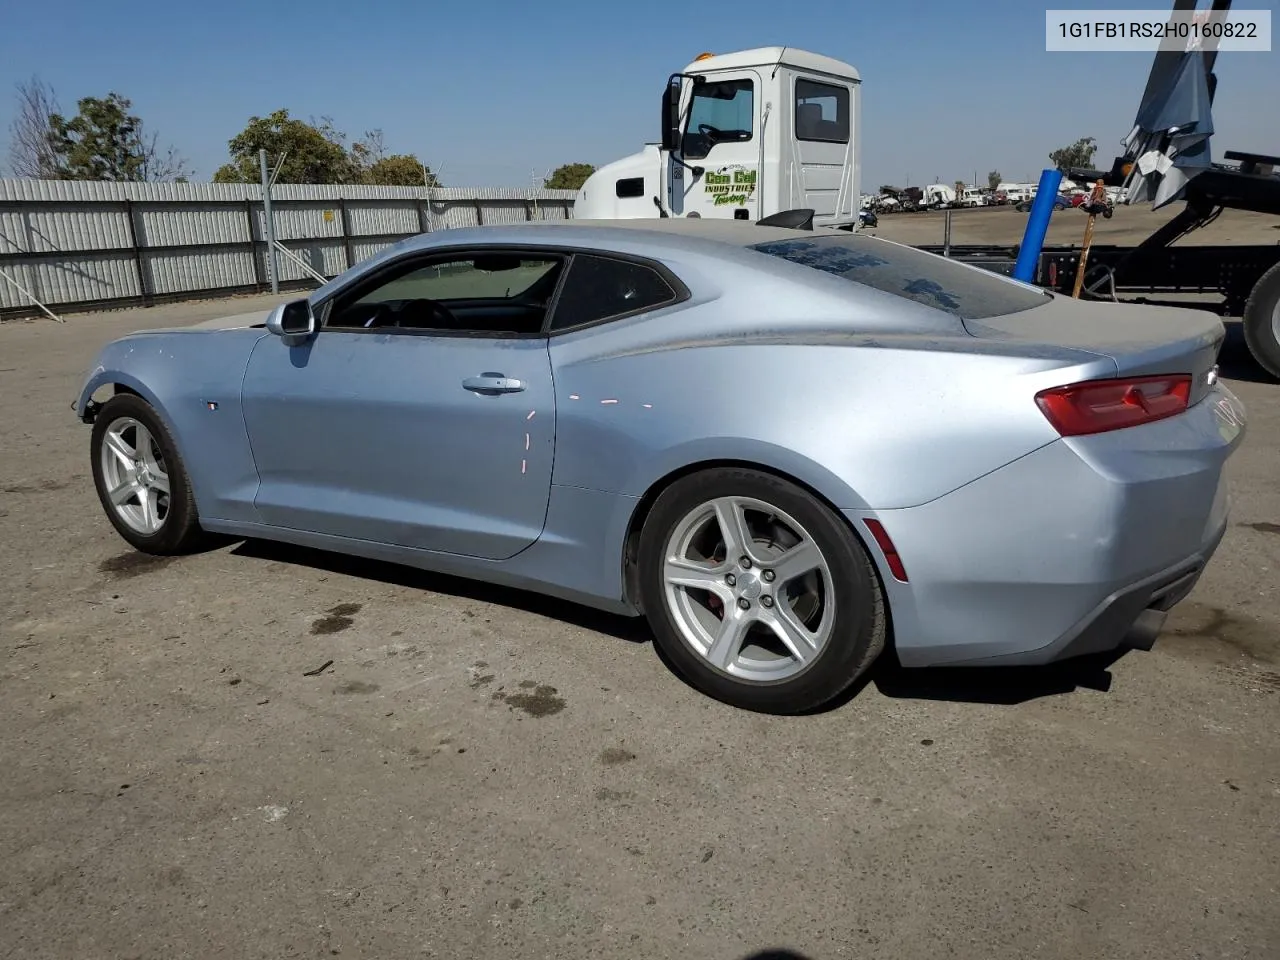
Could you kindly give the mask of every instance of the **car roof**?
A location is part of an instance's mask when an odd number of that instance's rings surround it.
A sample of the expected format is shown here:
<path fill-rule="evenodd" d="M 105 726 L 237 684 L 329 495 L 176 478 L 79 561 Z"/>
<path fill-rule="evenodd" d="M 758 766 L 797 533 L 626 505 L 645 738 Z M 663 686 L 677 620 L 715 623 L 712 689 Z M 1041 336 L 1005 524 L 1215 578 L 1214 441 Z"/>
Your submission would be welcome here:
<path fill-rule="evenodd" d="M 757 225 L 750 221 L 695 218 L 659 218 L 651 219 L 540 220 L 444 229 L 405 238 L 352 268 L 356 275 L 371 271 L 387 261 L 414 252 L 479 244 L 487 246 L 517 245 L 548 246 L 597 250 L 664 260 L 709 257 L 784 275 L 792 268 L 783 261 L 760 265 L 752 259 L 760 254 L 747 249 L 755 244 L 788 240 L 815 240 L 828 235 L 833 240 L 851 235 L 833 230 L 810 231 Z M 331 280 L 310 295 L 313 302 L 325 297 L 352 279 L 350 271 Z"/>
<path fill-rule="evenodd" d="M 609 246 L 611 241 L 658 246 L 682 246 L 696 249 L 707 241 L 742 248 L 765 242 L 794 239 L 814 239 L 829 234 L 836 237 L 835 231 L 813 231 L 757 225 L 749 221 L 695 218 L 654 218 L 650 219 L 591 219 L 539 220 L 456 228 L 412 236 L 397 245 L 400 251 L 437 246 L 446 236 L 462 243 L 479 241 L 486 243 L 554 243 L 558 245 Z"/>
<path fill-rule="evenodd" d="M 740 246 L 748 246 L 772 240 L 814 238 L 815 231 L 757 225 L 749 221 L 721 219 L 667 217 L 650 219 L 575 219 L 546 222 L 561 228 L 575 228 L 593 230 L 615 228 L 708 239 Z"/>

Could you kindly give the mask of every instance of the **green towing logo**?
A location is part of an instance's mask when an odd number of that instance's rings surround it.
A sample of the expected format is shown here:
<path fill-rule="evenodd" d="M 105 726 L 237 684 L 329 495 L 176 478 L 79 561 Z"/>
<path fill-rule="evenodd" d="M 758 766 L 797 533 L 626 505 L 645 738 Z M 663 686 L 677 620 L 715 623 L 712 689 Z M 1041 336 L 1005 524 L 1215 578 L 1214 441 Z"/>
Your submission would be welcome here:
<path fill-rule="evenodd" d="M 746 204 L 754 195 L 757 179 L 757 171 L 753 169 L 723 167 L 716 171 L 709 171 L 704 174 L 705 192 L 711 197 L 714 206 L 734 205 L 738 206 Z"/>

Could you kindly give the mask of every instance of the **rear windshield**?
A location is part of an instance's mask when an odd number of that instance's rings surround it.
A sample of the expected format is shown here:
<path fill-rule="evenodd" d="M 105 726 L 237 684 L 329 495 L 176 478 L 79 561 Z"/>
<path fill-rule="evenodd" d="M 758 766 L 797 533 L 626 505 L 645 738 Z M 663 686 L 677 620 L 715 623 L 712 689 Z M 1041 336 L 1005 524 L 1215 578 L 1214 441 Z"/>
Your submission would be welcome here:
<path fill-rule="evenodd" d="M 842 236 L 774 241 L 752 245 L 751 249 L 821 270 L 867 286 L 953 314 L 963 320 L 976 320 L 1019 312 L 1042 305 L 1050 299 L 1047 293 L 1026 287 L 996 274 L 964 265 L 937 255 L 870 237 L 849 234 Z"/>

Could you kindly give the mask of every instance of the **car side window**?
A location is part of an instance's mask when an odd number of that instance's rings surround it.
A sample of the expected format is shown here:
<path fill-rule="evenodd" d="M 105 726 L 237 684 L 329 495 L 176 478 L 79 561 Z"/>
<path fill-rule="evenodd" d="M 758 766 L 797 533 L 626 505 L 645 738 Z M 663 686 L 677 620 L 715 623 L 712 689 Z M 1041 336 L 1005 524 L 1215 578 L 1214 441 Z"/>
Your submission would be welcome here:
<path fill-rule="evenodd" d="M 399 329 L 439 332 L 443 335 L 539 335 L 564 265 L 563 257 L 490 252 L 412 258 L 336 297 L 325 316 L 324 329 L 393 331 Z"/>
<path fill-rule="evenodd" d="M 551 319 L 551 330 L 560 331 L 657 308 L 676 301 L 679 295 L 669 282 L 654 268 L 638 263 L 578 253 L 573 259 Z"/>

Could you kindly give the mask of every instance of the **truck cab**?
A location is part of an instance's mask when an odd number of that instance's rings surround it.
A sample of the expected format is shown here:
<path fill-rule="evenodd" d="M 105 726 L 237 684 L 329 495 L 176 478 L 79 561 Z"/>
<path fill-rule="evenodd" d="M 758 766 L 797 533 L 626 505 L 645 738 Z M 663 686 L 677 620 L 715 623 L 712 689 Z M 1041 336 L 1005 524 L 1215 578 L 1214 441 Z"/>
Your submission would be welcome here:
<path fill-rule="evenodd" d="M 576 195 L 574 216 L 580 218 L 702 217 L 755 220 L 787 210 L 813 209 L 815 226 L 856 228 L 860 193 L 860 76 L 852 66 L 827 57 L 787 47 L 766 47 L 718 55 L 703 54 L 670 78 L 662 96 L 662 140 L 594 172 Z"/>

